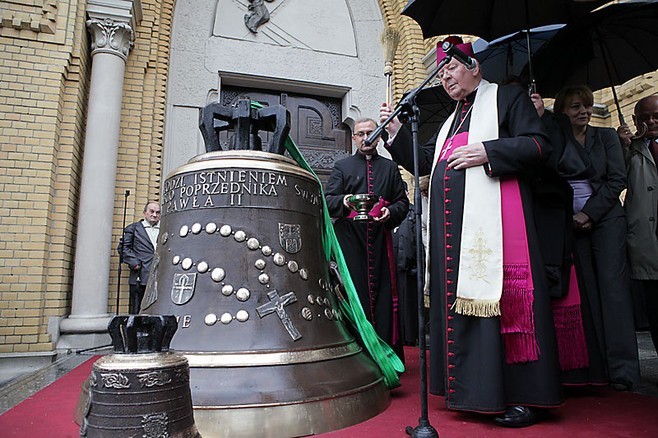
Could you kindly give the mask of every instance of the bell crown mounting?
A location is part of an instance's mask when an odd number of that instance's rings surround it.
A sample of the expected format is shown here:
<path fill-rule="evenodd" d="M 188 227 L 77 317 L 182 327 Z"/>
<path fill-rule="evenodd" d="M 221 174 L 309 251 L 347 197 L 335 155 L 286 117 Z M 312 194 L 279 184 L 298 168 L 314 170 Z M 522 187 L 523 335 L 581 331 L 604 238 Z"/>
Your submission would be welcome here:
<path fill-rule="evenodd" d="M 234 105 L 228 106 L 217 103 L 212 103 L 203 108 L 200 112 L 199 126 L 204 140 L 207 152 L 211 152 L 223 150 L 219 138 L 220 132 L 232 130 L 233 134 L 229 141 L 228 150 L 263 150 L 261 140 L 258 134 L 261 130 L 273 133 L 266 152 L 283 155 L 285 148 L 285 142 L 290 130 L 290 112 L 281 105 L 276 105 L 259 108 L 253 108 L 251 98 L 239 98 Z"/>

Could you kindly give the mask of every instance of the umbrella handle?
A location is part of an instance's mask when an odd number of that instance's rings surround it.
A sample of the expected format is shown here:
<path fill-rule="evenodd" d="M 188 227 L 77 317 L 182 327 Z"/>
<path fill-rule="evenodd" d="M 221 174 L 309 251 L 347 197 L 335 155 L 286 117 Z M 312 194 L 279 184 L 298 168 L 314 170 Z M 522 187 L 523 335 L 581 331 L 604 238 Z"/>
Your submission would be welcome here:
<path fill-rule="evenodd" d="M 528 85 L 529 96 L 530 95 L 537 94 L 537 86 L 536 82 L 533 77 Z"/>
<path fill-rule="evenodd" d="M 648 130 L 648 128 L 647 124 L 643 122 L 639 130 L 636 134 L 631 137 L 631 140 L 642 139 L 646 134 Z"/>

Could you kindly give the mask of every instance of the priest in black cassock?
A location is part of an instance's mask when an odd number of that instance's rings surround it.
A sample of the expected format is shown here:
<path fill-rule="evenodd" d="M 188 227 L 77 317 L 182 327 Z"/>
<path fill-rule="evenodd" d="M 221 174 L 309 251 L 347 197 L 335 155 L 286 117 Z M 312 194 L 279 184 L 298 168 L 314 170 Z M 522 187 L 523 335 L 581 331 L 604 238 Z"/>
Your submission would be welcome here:
<path fill-rule="evenodd" d="M 377 154 L 377 141 L 367 146 L 364 141 L 376 128 L 376 122 L 371 119 L 360 119 L 355 123 L 353 139 L 357 150 L 354 155 L 336 162 L 326 185 L 326 198 L 330 215 L 335 219 L 334 228 L 365 314 L 381 338 L 392 346 L 402 359 L 402 352 L 397 313 L 396 267 L 392 242 L 392 230 L 400 224 L 407 214 L 409 203 L 397 163 Z M 349 201 L 354 194 L 372 194 L 380 197 L 380 203 L 371 211 L 372 221 L 354 221 L 355 205 Z"/>
<path fill-rule="evenodd" d="M 420 148 L 420 175 L 430 174 L 429 203 L 429 239 L 427 251 L 428 286 L 430 293 L 430 392 L 444 396 L 448 409 L 497 414 L 494 421 L 501 426 L 524 427 L 533 424 L 540 418 L 541 408 L 556 407 L 563 403 L 560 384 L 556 342 L 549 294 L 539 251 L 533 213 L 533 201 L 529 183 L 536 171 L 549 156 L 551 147 L 541 122 L 526 91 L 517 85 L 501 86 L 484 81 L 478 64 L 470 70 L 454 58 L 439 71 L 439 79 L 450 97 L 458 102 L 455 112 L 447 119 L 435 138 Z M 392 158 L 409 170 L 413 170 L 411 135 L 396 119 L 386 127 L 390 136 L 387 146 Z M 467 54 L 473 56 L 472 48 L 457 38 L 449 40 Z M 385 103 L 379 115 L 383 121 L 393 112 Z M 439 62 L 446 56 L 439 44 L 437 51 Z"/>

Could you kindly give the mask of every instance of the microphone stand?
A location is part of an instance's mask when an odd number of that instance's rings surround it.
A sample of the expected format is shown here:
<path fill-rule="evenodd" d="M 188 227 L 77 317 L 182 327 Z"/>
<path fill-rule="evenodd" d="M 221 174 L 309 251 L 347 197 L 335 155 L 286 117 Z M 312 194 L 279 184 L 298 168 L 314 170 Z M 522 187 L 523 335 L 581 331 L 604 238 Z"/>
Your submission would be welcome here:
<path fill-rule="evenodd" d="M 117 270 L 118 279 L 117 284 L 116 310 L 117 316 L 119 313 L 120 292 L 121 288 L 121 276 L 123 260 L 124 246 L 123 234 L 125 229 L 126 223 L 126 218 L 127 200 L 130 194 L 130 190 L 126 190 L 124 194 L 123 213 L 123 219 L 121 231 L 121 236 L 119 242 L 119 264 Z"/>
<path fill-rule="evenodd" d="M 422 203 L 419 182 L 419 146 L 418 141 L 419 109 L 415 101 L 417 95 L 438 73 L 444 65 L 452 61 L 452 56 L 449 55 L 440 62 L 437 69 L 432 73 L 416 88 L 405 95 L 398 104 L 391 115 L 382 123 L 372 133 L 365 141 L 366 145 L 372 144 L 382 133 L 384 129 L 393 119 L 399 115 L 411 122 L 413 160 L 415 217 L 416 221 L 415 237 L 416 243 L 417 289 L 421 294 L 418 299 L 418 329 L 420 373 L 420 394 L 421 414 L 417 427 L 407 426 L 405 430 L 406 434 L 414 438 L 438 438 L 438 432 L 430 423 L 428 413 L 427 368 L 426 357 L 425 322 L 423 287 L 423 276 L 425 271 L 422 261 Z"/>

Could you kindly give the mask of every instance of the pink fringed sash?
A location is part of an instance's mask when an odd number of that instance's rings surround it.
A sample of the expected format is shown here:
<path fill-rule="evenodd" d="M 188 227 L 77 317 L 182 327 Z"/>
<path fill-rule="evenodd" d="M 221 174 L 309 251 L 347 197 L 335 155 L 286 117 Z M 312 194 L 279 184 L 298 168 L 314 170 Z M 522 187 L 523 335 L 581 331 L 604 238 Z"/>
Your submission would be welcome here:
<path fill-rule="evenodd" d="M 570 270 L 569 285 L 567 296 L 552 301 L 553 313 L 557 339 L 560 370 L 564 371 L 581 368 L 589 366 L 589 360 L 586 341 L 582 319 L 580 294 L 575 267 L 572 265 Z"/>
<path fill-rule="evenodd" d="M 501 331 L 505 345 L 506 363 L 518 363 L 538 360 L 539 350 L 535 332 L 533 307 L 534 299 L 534 289 L 523 207 L 518 182 L 515 178 L 500 178 L 503 243 L 503 287 L 500 303 Z M 439 161 L 447 160 L 455 148 L 468 143 L 468 133 L 460 133 L 453 138 L 451 143 L 446 143 L 440 155 Z"/>
<path fill-rule="evenodd" d="M 518 182 L 515 178 L 501 178 L 501 196 L 503 235 L 503 291 L 501 299 L 501 332 L 505 343 L 507 363 L 515 363 L 533 361 L 538 360 L 539 350 L 535 334 L 533 305 L 534 299 L 534 289 L 523 207 Z"/>

